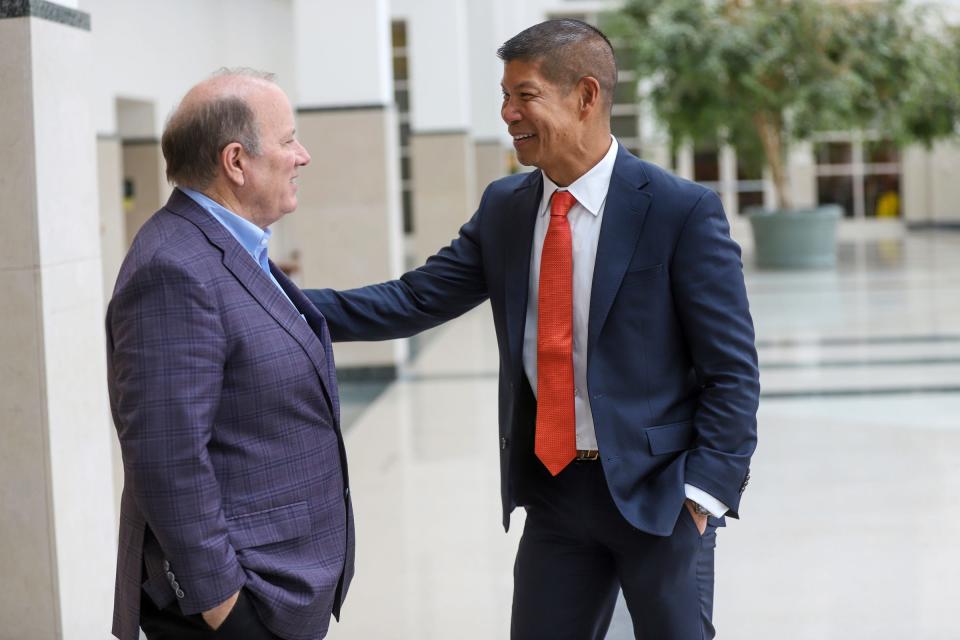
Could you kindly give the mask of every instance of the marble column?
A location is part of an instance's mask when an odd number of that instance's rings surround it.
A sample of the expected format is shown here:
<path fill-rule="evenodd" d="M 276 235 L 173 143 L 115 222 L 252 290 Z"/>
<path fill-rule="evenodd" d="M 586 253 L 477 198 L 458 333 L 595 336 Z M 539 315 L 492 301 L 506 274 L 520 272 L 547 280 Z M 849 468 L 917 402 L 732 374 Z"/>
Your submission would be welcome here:
<path fill-rule="evenodd" d="M 115 510 L 111 478 L 110 421 L 106 388 L 102 279 L 96 170 L 97 162 L 96 136 L 90 110 L 89 81 L 91 73 L 90 15 L 55 4 L 33 0 L 0 1 L 0 149 L 0 229 L 0 294 L 6 314 L 0 329 L 0 542 L 0 571 L 6 586 L 0 599 L 0 639 L 96 639 L 109 635 L 116 549 Z"/>
<path fill-rule="evenodd" d="M 400 275 L 402 266 L 402 217 L 400 203 L 399 150 L 396 109 L 393 103 L 389 12 L 386 0 L 359 0 L 346 5 L 294 0 L 296 58 L 299 62 L 297 77 L 297 123 L 299 139 L 311 153 L 312 163 L 301 171 L 298 209 L 280 222 L 288 255 L 280 256 L 296 268 L 295 279 L 304 287 L 348 288 L 391 279 Z M 337 344 L 335 348 L 338 370 L 353 370 L 354 375 L 390 375 L 407 356 L 406 341 Z M 344 60 L 345 52 L 349 52 L 350 64 L 316 64 L 312 61 Z"/>

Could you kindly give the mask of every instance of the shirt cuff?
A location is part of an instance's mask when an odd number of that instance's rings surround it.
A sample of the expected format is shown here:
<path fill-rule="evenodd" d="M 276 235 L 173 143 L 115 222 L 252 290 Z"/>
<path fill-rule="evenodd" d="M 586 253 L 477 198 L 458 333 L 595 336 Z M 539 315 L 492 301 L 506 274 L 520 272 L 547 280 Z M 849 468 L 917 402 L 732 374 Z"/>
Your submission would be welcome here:
<path fill-rule="evenodd" d="M 719 518 L 724 516 L 729 509 L 725 504 L 701 489 L 689 484 L 684 485 L 686 499 L 687 498 L 707 509 L 714 517 Z"/>

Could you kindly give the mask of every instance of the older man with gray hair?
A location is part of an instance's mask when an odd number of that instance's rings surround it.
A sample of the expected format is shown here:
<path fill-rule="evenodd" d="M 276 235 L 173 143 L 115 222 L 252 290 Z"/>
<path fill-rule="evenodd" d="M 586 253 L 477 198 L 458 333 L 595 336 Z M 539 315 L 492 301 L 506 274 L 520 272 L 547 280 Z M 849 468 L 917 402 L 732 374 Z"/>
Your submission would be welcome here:
<path fill-rule="evenodd" d="M 169 179 L 176 187 L 168 202 L 140 229 L 121 268 L 107 314 L 108 372 L 112 411 L 122 449 L 125 481 L 122 501 L 113 632 L 121 640 L 137 640 L 141 627 L 150 640 L 217 638 L 316 640 L 325 637 L 331 614 L 337 615 L 353 574 L 354 535 L 333 357 L 325 320 L 301 292 L 266 256 L 271 224 L 297 207 L 297 177 L 311 157 L 295 137 L 294 118 L 288 99 L 268 73 L 224 69 L 191 89 L 169 120 L 161 141 Z"/>

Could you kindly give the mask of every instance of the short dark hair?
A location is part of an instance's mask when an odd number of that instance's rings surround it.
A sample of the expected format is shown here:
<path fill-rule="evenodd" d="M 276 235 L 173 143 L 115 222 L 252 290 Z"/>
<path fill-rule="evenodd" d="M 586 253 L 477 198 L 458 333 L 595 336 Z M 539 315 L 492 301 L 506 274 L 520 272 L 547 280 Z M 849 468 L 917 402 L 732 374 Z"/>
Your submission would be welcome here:
<path fill-rule="evenodd" d="M 257 156 L 261 153 L 259 131 L 256 114 L 245 99 L 238 95 L 223 94 L 186 109 L 178 109 L 168 121 L 161 139 L 161 149 L 166 162 L 166 177 L 171 184 L 202 189 L 208 186 L 217 175 L 220 153 L 229 143 L 238 142 L 250 155 Z M 248 77 L 273 82 L 273 74 L 247 69 L 224 69 L 215 72 L 212 77 Z"/>
<path fill-rule="evenodd" d="M 535 61 L 540 62 L 540 71 L 547 80 L 569 90 L 583 77 L 591 76 L 600 83 L 602 100 L 608 109 L 612 106 L 614 89 L 617 82 L 617 70 L 613 47 L 605 35 L 598 29 L 580 20 L 568 19 L 556 19 L 543 22 L 528 28 L 506 41 L 497 51 L 498 57 L 506 63 L 514 60 Z"/>

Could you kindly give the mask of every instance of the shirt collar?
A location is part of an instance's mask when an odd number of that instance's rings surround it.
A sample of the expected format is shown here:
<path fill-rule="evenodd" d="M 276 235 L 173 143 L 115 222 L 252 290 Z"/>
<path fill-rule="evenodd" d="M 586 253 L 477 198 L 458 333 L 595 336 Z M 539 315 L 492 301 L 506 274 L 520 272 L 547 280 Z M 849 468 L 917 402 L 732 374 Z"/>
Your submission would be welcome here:
<path fill-rule="evenodd" d="M 266 250 L 269 239 L 272 233 L 270 229 L 262 229 L 253 223 L 232 212 L 202 193 L 190 189 L 179 187 L 181 191 L 187 195 L 208 212 L 229 231 L 245 250 L 253 256 L 255 260 L 260 261 L 260 253 Z"/>
<path fill-rule="evenodd" d="M 575 197 L 576 201 L 594 216 L 598 215 L 607 195 L 618 150 L 618 142 L 611 134 L 611 143 L 609 149 L 600 161 L 566 188 Z M 558 187 L 545 173 L 541 172 L 544 180 L 543 199 L 541 203 L 540 215 L 544 215 L 548 210 L 549 201 L 555 191 L 562 188 Z"/>

